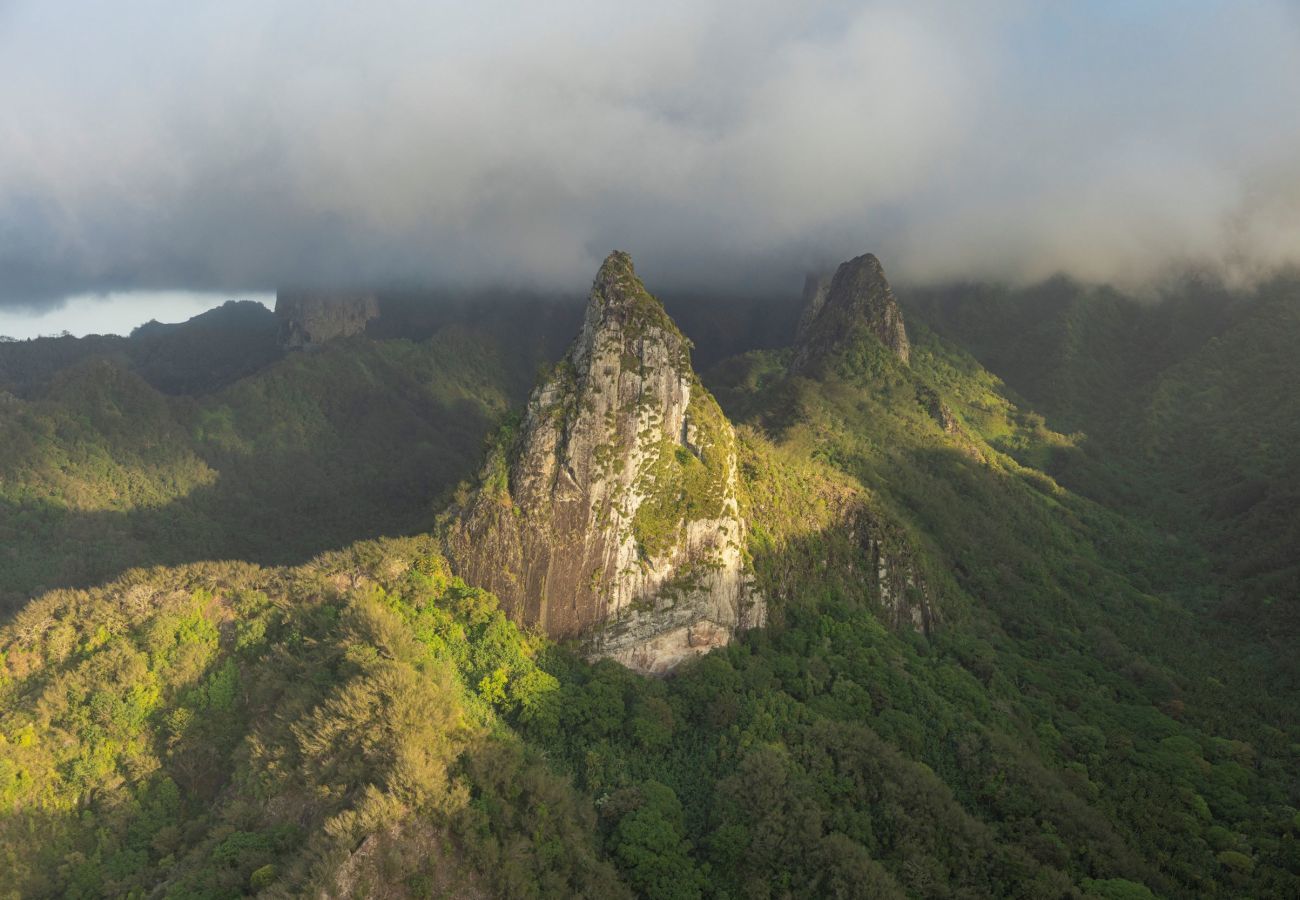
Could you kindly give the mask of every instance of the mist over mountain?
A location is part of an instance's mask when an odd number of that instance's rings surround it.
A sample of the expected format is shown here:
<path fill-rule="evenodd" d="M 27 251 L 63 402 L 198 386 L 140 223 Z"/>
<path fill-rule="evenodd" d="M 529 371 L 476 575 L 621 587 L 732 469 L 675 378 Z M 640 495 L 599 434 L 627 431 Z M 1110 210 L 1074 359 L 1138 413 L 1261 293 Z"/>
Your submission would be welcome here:
<path fill-rule="evenodd" d="M 1187 900 L 1300 897 L 1300 150 L 1300 10 L 1294 1 L 1147 3 L 670 1 L 653 5 L 384 3 L 58 4 L 0 0 L 0 332 L 50 337 L 0 338 L 0 898 L 466 898 Z"/>
<path fill-rule="evenodd" d="M 0 303 L 47 304 L 81 291 L 138 288 L 269 290 L 288 284 L 346 288 L 398 283 L 523 286 L 581 294 L 591 272 L 611 246 L 635 247 L 641 269 L 661 287 L 745 290 L 791 284 L 871 246 L 901 283 L 961 279 L 1035 280 L 1060 271 L 1084 280 L 1141 283 L 1191 264 L 1243 282 L 1300 257 L 1300 17 L 1286 0 L 1068 7 L 1021 3 L 892 2 L 743 3 L 711 1 L 629 10 L 566 2 L 541 6 L 392 3 L 379 10 L 344 5 L 228 3 L 201 13 L 164 4 L 0 4 Z"/>

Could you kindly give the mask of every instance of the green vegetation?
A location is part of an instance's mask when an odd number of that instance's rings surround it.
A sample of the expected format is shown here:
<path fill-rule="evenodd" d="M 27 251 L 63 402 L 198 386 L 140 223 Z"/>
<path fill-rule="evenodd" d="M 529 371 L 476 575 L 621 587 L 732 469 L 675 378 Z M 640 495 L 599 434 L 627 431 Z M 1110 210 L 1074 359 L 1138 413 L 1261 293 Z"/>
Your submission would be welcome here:
<path fill-rule="evenodd" d="M 1161 534 L 1070 493 L 998 447 L 1039 455 L 1072 442 L 1018 409 L 975 362 L 917 326 L 911 367 L 903 368 L 874 340 L 849 347 L 817 382 L 784 379 L 781 354 L 760 354 L 728 364 L 714 383 L 722 401 L 758 428 L 742 429 L 741 455 L 756 577 L 773 606 L 774 625 L 666 682 L 646 682 L 608 664 L 555 668 L 565 699 L 557 738 L 527 730 L 602 806 L 607 848 L 631 880 L 636 852 L 621 847 L 623 808 L 612 799 L 664 785 L 682 806 L 683 835 L 709 895 L 872 896 L 1216 896 L 1290 896 L 1300 877 L 1295 828 L 1297 728 L 1289 698 L 1260 695 L 1259 670 L 1239 635 L 1191 614 L 1201 601 L 1204 561 L 1189 547 L 1171 553 Z M 882 628 L 860 544 L 837 510 L 865 501 L 896 525 L 896 539 L 915 546 L 948 621 L 930 637 Z M 938 392 L 960 423 L 948 434 L 918 399 L 918 386 Z M 691 896 L 689 885 L 670 885 L 646 896 Z M 671 859 L 676 839 L 659 851 Z"/>
<path fill-rule="evenodd" d="M 1159 303 L 1138 303 L 1105 289 L 1091 289 L 1060 279 L 1022 291 L 989 288 L 909 297 L 909 304 L 944 332 L 968 348 L 1058 426 L 1076 433 L 1068 444 L 1054 447 L 1033 462 L 1070 488 L 1132 519 L 1150 522 L 1180 544 L 1192 543 L 1207 557 L 1205 612 L 1253 632 L 1261 642 L 1293 641 L 1300 633 L 1300 520 L 1294 515 L 1300 492 L 1300 358 L 1292 349 L 1300 339 L 1300 282 L 1282 277 L 1235 296 L 1211 284 L 1189 282 Z M 1292 655 L 1265 653 L 1291 690 L 1300 685 L 1300 672 Z"/>
<path fill-rule="evenodd" d="M 166 397 L 116 360 L 91 359 L 61 371 L 31 399 L 0 398 L 0 613 L 12 610 L 41 589 L 85 585 L 139 565 L 228 557 L 275 564 L 298 562 L 361 537 L 429 530 L 441 498 L 479 465 L 483 439 L 517 399 L 532 369 L 526 358 L 503 362 L 501 353 L 481 335 L 448 327 L 426 342 L 356 340 L 290 356 L 221 390 L 197 397 Z"/>
<path fill-rule="evenodd" d="M 680 531 L 687 522 L 721 517 L 727 494 L 728 462 L 734 447 L 734 439 L 716 402 L 698 382 L 693 388 L 687 412 L 687 426 L 692 447 L 684 447 L 675 440 L 663 438 L 653 446 L 637 478 L 636 489 L 644 498 L 633 517 L 632 530 L 642 554 L 654 559 L 676 544 Z"/>
<path fill-rule="evenodd" d="M 0 633 L 0 867 L 19 896 L 387 896 L 896 897 L 1291 897 L 1300 895 L 1300 737 L 1289 637 L 1294 637 L 1296 427 L 1296 296 L 1275 285 L 1244 306 L 1192 299 L 1166 312 L 1054 282 L 1066 300 L 1042 308 L 1013 293 L 989 293 L 983 318 L 952 298 L 913 298 L 935 329 L 910 318 L 911 365 L 903 365 L 868 332 L 855 332 L 807 378 L 787 377 L 788 351 L 755 351 L 717 366 L 691 406 L 695 450 L 662 447 L 641 534 L 643 547 L 709 507 L 711 450 L 725 411 L 734 422 L 751 575 L 769 603 L 769 623 L 664 680 L 644 679 L 609 661 L 592 663 L 504 619 L 491 596 L 457 581 L 428 537 L 365 541 L 293 569 L 213 562 L 131 571 L 103 588 L 53 591 L 27 604 Z M 113 366 L 4 407 L 6 503 L 54 502 L 89 511 L 172 509 L 236 480 L 239 459 L 287 477 L 305 459 L 377 459 L 365 476 L 378 486 L 429 459 L 411 447 L 400 405 L 437 390 L 431 428 L 446 431 L 447 409 L 476 409 L 483 419 L 440 464 L 472 469 L 484 435 L 496 429 L 487 472 L 504 486 L 512 427 L 502 419 L 510 397 L 488 345 L 352 341 L 285 361 L 207 397 L 167 400 Z M 319 529 L 365 489 L 335 472 L 340 487 L 317 511 L 266 487 L 211 519 Z M 936 627 L 913 629 L 890 605 L 934 608 Z M 901 595 L 883 596 L 879 559 L 912 581 Z M 112 544 L 113 529 L 87 519 L 91 549 Z M 339 425 L 360 416 L 367 432 L 351 444 Z M 996 318 L 1024 311 L 1023 333 Z M 346 528 L 317 536 L 347 543 Z"/>
<path fill-rule="evenodd" d="M 361 544 L 294 570 L 263 570 L 241 563 L 135 571 L 103 589 L 56 592 L 30 604 L 0 636 L 4 665 L 0 672 L 0 865 L 12 896 L 160 895 L 174 897 L 298 896 L 325 889 L 365 897 L 375 882 L 526 895 L 619 896 L 623 889 L 592 843 L 593 813 L 509 729 L 507 721 L 547 729 L 557 718 L 558 684 L 534 661 L 541 643 L 504 620 L 491 597 L 452 578 L 427 538 Z"/>

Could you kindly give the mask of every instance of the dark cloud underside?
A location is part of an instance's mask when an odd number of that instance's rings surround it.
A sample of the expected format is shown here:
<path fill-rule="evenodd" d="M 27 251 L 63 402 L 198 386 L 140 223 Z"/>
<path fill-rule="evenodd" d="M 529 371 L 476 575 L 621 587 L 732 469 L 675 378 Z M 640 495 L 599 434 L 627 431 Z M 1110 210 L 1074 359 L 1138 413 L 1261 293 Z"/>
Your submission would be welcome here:
<path fill-rule="evenodd" d="M 885 257 L 892 275 L 917 281 L 961 277 L 1035 278 L 1062 270 L 1085 279 L 1139 281 L 1191 262 L 1243 279 L 1300 258 L 1300 26 L 1293 2 L 1126 4 L 697 2 L 626 5 L 619 4 L 225 3 L 0 3 L 0 302 L 37 304 L 83 290 L 158 288 L 257 290 L 283 283 L 424 281 L 576 288 L 610 247 L 628 247 L 655 282 L 747 287 L 872 248 Z"/>

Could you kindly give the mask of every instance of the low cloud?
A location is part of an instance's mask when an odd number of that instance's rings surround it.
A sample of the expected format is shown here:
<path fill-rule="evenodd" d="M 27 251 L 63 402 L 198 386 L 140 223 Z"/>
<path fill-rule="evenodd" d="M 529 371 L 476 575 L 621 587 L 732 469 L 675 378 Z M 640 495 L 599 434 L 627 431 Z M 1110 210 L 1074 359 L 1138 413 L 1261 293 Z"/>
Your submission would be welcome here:
<path fill-rule="evenodd" d="M 408 282 L 580 289 L 608 248 L 627 247 L 654 284 L 753 290 L 872 248 L 895 277 L 913 282 L 961 278 L 1035 279 L 1060 271 L 1085 279 L 1139 283 L 1191 264 L 1243 281 L 1300 258 L 1300 26 L 1292 2 L 1107 4 L 1071 4 L 919 2 L 666 2 L 633 12 L 612 4 L 253 3 L 242 0 L 202 6 L 156 2 L 0 4 L 0 304 L 44 305 L 76 292 L 124 289 L 267 290 L 279 284 Z"/>

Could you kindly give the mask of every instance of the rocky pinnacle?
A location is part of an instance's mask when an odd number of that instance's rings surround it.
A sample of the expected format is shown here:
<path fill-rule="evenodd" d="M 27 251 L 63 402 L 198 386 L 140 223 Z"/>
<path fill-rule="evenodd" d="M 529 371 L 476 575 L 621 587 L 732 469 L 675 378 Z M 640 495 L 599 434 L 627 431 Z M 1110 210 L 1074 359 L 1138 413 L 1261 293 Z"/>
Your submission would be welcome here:
<path fill-rule="evenodd" d="M 661 673 L 698 654 L 727 643 L 737 630 L 762 623 L 765 607 L 748 583 L 744 563 L 745 528 L 736 501 L 737 468 L 734 431 L 690 367 L 690 344 L 637 277 L 628 254 L 615 251 L 602 265 L 593 284 L 581 332 L 564 358 L 533 391 L 517 440 L 488 463 L 480 489 L 463 507 L 447 534 L 448 549 L 465 579 L 495 592 L 508 615 L 558 638 L 579 638 L 592 656 L 611 656 L 643 672 Z"/>
<path fill-rule="evenodd" d="M 847 345 L 864 329 L 873 335 L 905 365 L 910 361 L 910 347 L 901 312 L 878 259 L 873 254 L 865 254 L 840 265 L 824 294 L 812 280 L 805 289 L 805 317 L 801 321 L 791 370 L 797 374 L 806 374 L 826 356 Z"/>

